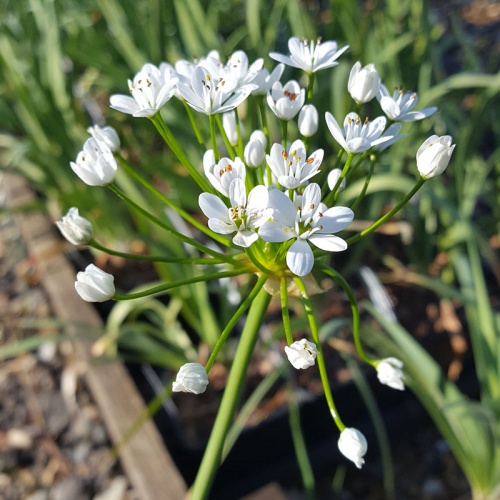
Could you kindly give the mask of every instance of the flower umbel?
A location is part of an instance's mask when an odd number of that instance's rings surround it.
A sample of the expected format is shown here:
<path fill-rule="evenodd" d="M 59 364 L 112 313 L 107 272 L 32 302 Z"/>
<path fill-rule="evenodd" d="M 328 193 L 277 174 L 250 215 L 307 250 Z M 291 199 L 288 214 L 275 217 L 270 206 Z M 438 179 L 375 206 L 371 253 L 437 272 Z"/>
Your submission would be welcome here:
<path fill-rule="evenodd" d="M 417 105 L 418 99 L 417 93 L 411 91 L 406 93 L 399 89 L 396 89 L 391 97 L 386 87 L 381 83 L 377 97 L 383 110 L 387 117 L 395 121 L 410 122 L 424 119 L 430 116 L 436 112 L 438 108 L 434 107 L 427 108 L 417 111 L 412 111 L 415 106 Z"/>

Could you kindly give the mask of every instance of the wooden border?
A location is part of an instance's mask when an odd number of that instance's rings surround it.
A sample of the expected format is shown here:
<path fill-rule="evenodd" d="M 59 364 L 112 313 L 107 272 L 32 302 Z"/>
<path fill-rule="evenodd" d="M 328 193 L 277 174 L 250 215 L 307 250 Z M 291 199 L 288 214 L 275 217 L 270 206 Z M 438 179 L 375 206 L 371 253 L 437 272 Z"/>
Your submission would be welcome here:
<path fill-rule="evenodd" d="M 87 325 L 92 329 L 101 328 L 103 323 L 94 308 L 79 297 L 74 288 L 75 272 L 63 254 L 61 242 L 57 237 L 51 221 L 41 213 L 21 213 L 15 214 L 15 219 L 30 258 L 47 294 L 54 313 L 59 319 Z M 186 496 L 186 485 L 165 447 L 161 437 L 153 422 L 148 419 L 121 451 L 120 456 L 121 462 L 136 494 L 142 500 L 179 500 Z M 78 341 L 74 343 L 76 356 L 86 364 L 85 380 L 99 408 L 112 440 L 117 445 L 146 407 L 128 373 L 120 362 L 97 365 L 91 363 L 90 344 Z M 12 208 L 32 203 L 37 200 L 23 178 L 10 174 L 3 174 L 0 189 L 7 197 L 7 207 Z"/>

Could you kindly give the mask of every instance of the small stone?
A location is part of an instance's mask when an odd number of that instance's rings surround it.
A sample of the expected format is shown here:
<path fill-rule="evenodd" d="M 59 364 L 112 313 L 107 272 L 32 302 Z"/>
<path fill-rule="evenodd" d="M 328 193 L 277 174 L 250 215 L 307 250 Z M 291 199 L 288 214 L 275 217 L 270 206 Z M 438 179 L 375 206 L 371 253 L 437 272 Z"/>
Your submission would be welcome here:
<path fill-rule="evenodd" d="M 125 496 L 128 485 L 127 479 L 123 476 L 118 476 L 112 480 L 111 484 L 106 488 L 106 490 L 99 494 L 94 497 L 94 500 L 124 500 Z"/>
<path fill-rule="evenodd" d="M 31 448 L 32 444 L 32 438 L 26 430 L 22 429 L 10 429 L 6 434 L 5 438 L 7 447 L 17 449 L 27 449 Z"/>

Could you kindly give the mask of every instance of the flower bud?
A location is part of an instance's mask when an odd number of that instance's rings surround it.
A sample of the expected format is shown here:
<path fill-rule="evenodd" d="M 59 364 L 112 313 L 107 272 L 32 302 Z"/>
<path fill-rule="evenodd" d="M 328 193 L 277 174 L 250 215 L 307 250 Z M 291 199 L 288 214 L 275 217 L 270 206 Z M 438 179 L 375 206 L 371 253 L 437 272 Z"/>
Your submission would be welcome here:
<path fill-rule="evenodd" d="M 229 141 L 232 146 L 236 146 L 238 142 L 238 135 L 236 123 L 236 113 L 233 111 L 229 111 L 231 112 L 223 113 L 222 117 L 223 127 Z"/>
<path fill-rule="evenodd" d="M 316 357 L 319 353 L 314 343 L 310 342 L 305 339 L 301 339 L 300 341 L 293 342 L 291 345 L 284 348 L 286 354 L 293 367 L 297 369 L 305 369 L 315 364 Z"/>
<path fill-rule="evenodd" d="M 404 379 L 404 374 L 402 370 L 403 366 L 403 361 L 393 357 L 389 357 L 379 361 L 376 367 L 378 380 L 383 384 L 398 390 L 405 390 Z"/>
<path fill-rule="evenodd" d="M 106 126 L 102 128 L 97 125 L 88 128 L 86 132 L 90 133 L 93 138 L 101 142 L 103 142 L 108 146 L 110 150 L 114 152 L 119 150 L 121 144 L 120 139 L 115 129 L 110 126 Z"/>
<path fill-rule="evenodd" d="M 103 271 L 91 263 L 84 271 L 77 274 L 77 280 L 75 283 L 75 289 L 82 299 L 89 302 L 101 302 L 106 301 L 112 298 L 115 292 L 114 281 L 114 276 Z"/>
<path fill-rule="evenodd" d="M 259 139 L 250 139 L 244 150 L 244 157 L 246 165 L 255 168 L 260 166 L 263 162 L 265 158 L 265 152 L 264 147 L 262 143 Z"/>
<path fill-rule="evenodd" d="M 373 64 L 370 64 L 361 69 L 361 64 L 358 60 L 354 65 L 351 70 L 348 82 L 348 90 L 354 100 L 359 103 L 366 103 L 373 99 L 378 93 L 381 81 L 379 76 Z"/>
<path fill-rule="evenodd" d="M 315 106 L 310 104 L 308 104 L 303 106 L 299 114 L 298 121 L 298 125 L 300 133 L 305 137 L 311 137 L 317 132 L 318 128 L 319 119 L 317 110 Z"/>
<path fill-rule="evenodd" d="M 448 165 L 455 146 L 453 145 L 451 136 L 441 136 L 434 135 L 430 137 L 422 144 L 417 152 L 416 157 L 417 167 L 420 174 L 424 179 L 429 179 L 439 175 L 444 172 Z"/>
<path fill-rule="evenodd" d="M 333 190 L 339 179 L 341 175 L 342 170 L 340 169 L 333 169 L 333 170 L 329 172 L 327 179 L 328 185 L 331 191 L 332 190 Z M 344 189 L 346 185 L 346 180 L 344 176 L 338 188 L 337 192 L 339 192 Z"/>
<path fill-rule="evenodd" d="M 56 222 L 57 227 L 65 238 L 71 243 L 75 245 L 85 245 L 89 243 L 92 237 L 93 231 L 92 224 L 86 219 L 80 216 L 79 213 L 78 208 L 73 207 L 68 210 L 66 215 L 62 217 L 62 220 Z"/>
<path fill-rule="evenodd" d="M 181 367 L 177 375 L 176 379 L 173 383 L 172 388 L 173 392 L 185 392 L 199 394 L 205 392 L 208 382 L 208 376 L 204 367 L 198 363 L 187 363 Z"/>
<path fill-rule="evenodd" d="M 364 463 L 364 459 L 362 457 L 366 454 L 368 446 L 366 439 L 360 431 L 354 428 L 346 428 L 341 432 L 338 444 L 339 449 L 343 455 L 355 463 L 357 468 L 361 468 Z"/>
<path fill-rule="evenodd" d="M 267 145 L 267 140 L 266 136 L 262 130 L 256 129 L 258 130 L 254 130 L 250 136 L 249 141 L 255 140 L 259 140 L 262 144 L 264 149 L 266 149 Z"/>
<path fill-rule="evenodd" d="M 109 184 L 113 181 L 117 171 L 117 163 L 109 147 L 105 143 L 90 137 L 85 143 L 82 151 L 77 155 L 76 163 L 71 162 L 71 167 L 82 181 L 91 186 L 100 186 Z"/>

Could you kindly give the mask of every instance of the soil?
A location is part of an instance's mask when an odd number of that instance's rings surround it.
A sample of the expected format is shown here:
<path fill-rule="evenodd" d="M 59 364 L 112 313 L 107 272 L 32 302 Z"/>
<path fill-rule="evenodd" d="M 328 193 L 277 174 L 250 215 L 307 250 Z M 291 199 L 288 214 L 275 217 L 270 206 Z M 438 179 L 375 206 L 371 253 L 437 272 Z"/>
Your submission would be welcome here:
<path fill-rule="evenodd" d="M 110 459 L 111 444 L 98 410 L 80 375 L 80 368 L 73 354 L 72 344 L 68 341 L 57 344 L 48 340 L 31 352 L 25 352 L 9 358 L 0 365 L 0 499 L 5 500 L 132 500 L 136 498 L 118 462 Z M 3 213 L 0 220 L 0 338 L 2 346 L 32 338 L 54 335 L 57 331 L 46 293 L 39 283 L 27 256 L 13 217 Z"/>

